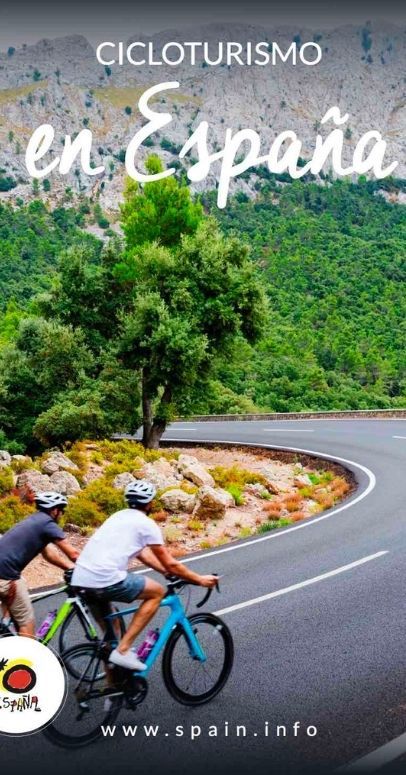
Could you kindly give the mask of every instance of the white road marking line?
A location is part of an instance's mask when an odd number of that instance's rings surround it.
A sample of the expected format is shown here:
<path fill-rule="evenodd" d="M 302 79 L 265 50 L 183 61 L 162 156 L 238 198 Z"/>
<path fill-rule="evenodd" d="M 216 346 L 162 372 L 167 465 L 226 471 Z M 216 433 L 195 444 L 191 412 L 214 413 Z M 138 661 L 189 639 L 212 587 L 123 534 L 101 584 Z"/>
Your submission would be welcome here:
<path fill-rule="evenodd" d="M 392 437 L 392 438 L 397 439 L 406 439 L 406 436 L 403 436 L 395 435 L 393 436 Z"/>
<path fill-rule="evenodd" d="M 247 601 L 230 606 L 226 608 L 213 612 L 218 615 L 224 615 L 262 602 L 267 601 L 330 578 L 348 571 L 388 554 L 388 551 L 384 550 L 363 558 L 346 565 L 312 578 L 258 597 L 252 599 Z"/>
<path fill-rule="evenodd" d="M 237 544 L 201 554 L 197 556 L 188 558 L 182 558 L 182 563 L 191 563 L 209 557 L 233 551 L 244 549 L 258 543 L 283 537 L 294 531 L 310 527 L 321 521 L 328 519 L 340 512 L 352 507 L 370 494 L 376 486 L 376 478 L 373 472 L 363 465 L 347 459 L 312 450 L 292 447 L 288 447 L 255 443 L 222 441 L 218 440 L 214 442 L 209 440 L 196 439 L 196 443 L 205 442 L 214 443 L 257 448 L 259 446 L 265 449 L 279 449 L 285 451 L 292 451 L 306 454 L 310 454 L 320 458 L 349 464 L 362 471 L 368 477 L 369 483 L 365 490 L 352 500 L 330 511 L 326 514 L 320 517 L 310 518 L 294 526 L 272 531 L 271 534 L 248 540 Z M 172 442 L 178 442 L 182 439 L 168 439 Z"/>
<path fill-rule="evenodd" d="M 176 428 L 176 431 L 183 432 L 189 432 L 193 431 L 193 432 L 197 430 L 196 428 L 191 428 L 187 427 L 189 428 Z"/>
<path fill-rule="evenodd" d="M 285 433 L 313 433 L 314 431 L 315 430 L 307 429 L 294 429 L 288 428 L 290 429 L 270 428 L 262 428 L 263 433 L 264 432 L 268 432 L 272 433 L 276 432 Z"/>
<path fill-rule="evenodd" d="M 337 773 L 354 773 L 354 775 L 364 773 L 372 773 L 377 771 L 398 758 L 406 752 L 406 733 L 405 733 L 363 757 L 347 765 L 345 765 L 336 770 Z"/>
<path fill-rule="evenodd" d="M 250 539 L 240 543 L 194 556 L 182 558 L 182 563 L 187 564 L 217 555 L 247 548 L 255 544 L 283 537 L 294 531 L 310 527 L 321 521 L 328 519 L 338 513 L 354 506 L 370 494 L 374 489 L 376 485 L 376 478 L 373 472 L 365 466 L 350 460 L 343 458 L 316 451 L 292 447 L 287 448 L 282 446 L 260 444 L 265 449 L 279 449 L 285 451 L 291 451 L 314 455 L 320 458 L 349 464 L 357 468 L 365 473 L 369 480 L 368 485 L 365 490 L 352 500 L 330 511 L 323 516 L 312 518 L 308 521 L 305 521 L 292 527 L 281 529 L 255 539 Z M 237 446 L 254 447 L 259 447 L 256 443 L 221 441 L 211 442 L 208 440 L 197 439 L 196 443 L 207 441 L 210 443 L 216 443 L 220 444 L 224 443 Z M 143 569 L 133 572 L 137 574 L 151 573 L 151 569 Z M 181 442 L 181 439 L 166 439 L 172 442 Z"/>

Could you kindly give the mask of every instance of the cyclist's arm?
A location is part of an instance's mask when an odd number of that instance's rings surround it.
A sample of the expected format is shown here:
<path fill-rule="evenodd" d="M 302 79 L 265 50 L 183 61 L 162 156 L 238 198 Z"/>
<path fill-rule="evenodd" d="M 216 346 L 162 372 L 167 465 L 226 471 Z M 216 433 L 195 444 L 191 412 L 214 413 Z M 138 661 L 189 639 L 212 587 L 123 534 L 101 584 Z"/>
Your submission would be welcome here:
<path fill-rule="evenodd" d="M 213 587 L 216 583 L 217 577 L 213 575 L 200 575 L 192 571 L 173 557 L 172 555 L 166 547 L 161 545 L 151 545 L 150 548 L 153 553 L 165 569 L 165 572 L 173 574 L 193 583 L 207 587 Z"/>
<path fill-rule="evenodd" d="M 153 552 L 149 547 L 145 547 L 137 556 L 137 559 L 140 559 L 143 563 L 145 565 L 157 571 L 162 574 L 164 574 L 167 572 L 164 566 L 155 556 Z"/>
<path fill-rule="evenodd" d="M 48 544 L 44 549 L 42 554 L 45 559 L 52 564 L 64 570 L 72 568 L 72 563 L 75 562 L 79 555 L 78 550 L 73 547 L 67 539 L 63 539 L 62 541 L 55 542 L 58 547 L 61 551 L 68 559 L 66 559 L 58 552 L 53 544 Z"/>

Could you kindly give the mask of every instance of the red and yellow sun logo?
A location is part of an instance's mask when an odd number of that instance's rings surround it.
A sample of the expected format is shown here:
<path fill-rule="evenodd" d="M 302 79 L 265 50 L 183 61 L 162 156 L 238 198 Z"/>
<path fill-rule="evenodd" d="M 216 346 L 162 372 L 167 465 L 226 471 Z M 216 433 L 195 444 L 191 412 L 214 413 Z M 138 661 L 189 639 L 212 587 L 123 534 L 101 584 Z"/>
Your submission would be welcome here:
<path fill-rule="evenodd" d="M 16 694 L 22 694 L 31 691 L 34 687 L 37 680 L 35 672 L 32 666 L 33 664 L 31 661 L 24 658 L 19 658 L 15 659 L 0 659 L 0 692 L 4 692 Z"/>

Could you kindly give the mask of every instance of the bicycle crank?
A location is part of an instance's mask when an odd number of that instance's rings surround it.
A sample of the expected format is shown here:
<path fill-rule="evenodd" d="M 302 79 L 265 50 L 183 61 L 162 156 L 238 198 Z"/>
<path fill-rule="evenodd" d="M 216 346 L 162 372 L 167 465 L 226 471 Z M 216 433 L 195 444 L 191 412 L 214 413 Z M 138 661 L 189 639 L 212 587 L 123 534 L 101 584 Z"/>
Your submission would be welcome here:
<path fill-rule="evenodd" d="M 148 692 L 148 686 L 147 681 L 143 677 L 130 675 L 126 684 L 124 691 L 126 706 L 129 709 L 134 709 L 145 700 Z"/>

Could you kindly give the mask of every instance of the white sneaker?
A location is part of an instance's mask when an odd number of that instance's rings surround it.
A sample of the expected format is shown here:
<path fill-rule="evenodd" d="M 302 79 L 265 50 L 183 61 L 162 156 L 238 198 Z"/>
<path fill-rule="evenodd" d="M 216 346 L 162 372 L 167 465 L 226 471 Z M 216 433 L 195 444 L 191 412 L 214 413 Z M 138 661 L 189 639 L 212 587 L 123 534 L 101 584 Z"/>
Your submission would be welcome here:
<path fill-rule="evenodd" d="M 118 649 L 114 649 L 111 653 L 109 659 L 110 662 L 118 666 L 131 670 L 140 672 L 146 670 L 146 665 L 140 661 L 134 652 L 130 650 L 124 653 L 119 652 Z"/>

